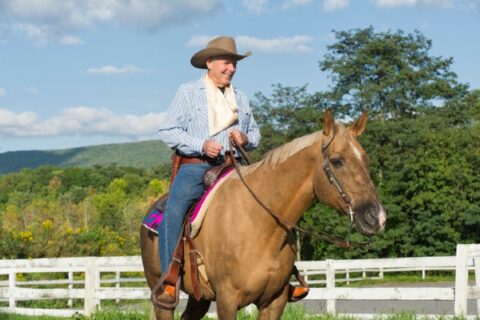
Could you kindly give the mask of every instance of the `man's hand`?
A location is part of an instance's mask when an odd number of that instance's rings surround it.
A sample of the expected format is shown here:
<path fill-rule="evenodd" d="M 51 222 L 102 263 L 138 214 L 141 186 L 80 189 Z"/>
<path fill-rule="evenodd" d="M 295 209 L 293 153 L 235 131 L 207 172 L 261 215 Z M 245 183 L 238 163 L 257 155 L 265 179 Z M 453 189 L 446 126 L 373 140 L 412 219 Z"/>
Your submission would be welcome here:
<path fill-rule="evenodd" d="M 203 145 L 202 150 L 204 155 L 211 158 L 216 158 L 219 154 L 223 148 L 223 146 L 217 142 L 212 140 L 206 140 Z"/>
<path fill-rule="evenodd" d="M 232 138 L 236 144 L 243 147 L 244 146 L 248 144 L 249 140 L 248 141 L 248 136 L 244 133 L 240 131 L 237 129 L 232 129 L 232 130 L 229 134 L 230 138 Z"/>

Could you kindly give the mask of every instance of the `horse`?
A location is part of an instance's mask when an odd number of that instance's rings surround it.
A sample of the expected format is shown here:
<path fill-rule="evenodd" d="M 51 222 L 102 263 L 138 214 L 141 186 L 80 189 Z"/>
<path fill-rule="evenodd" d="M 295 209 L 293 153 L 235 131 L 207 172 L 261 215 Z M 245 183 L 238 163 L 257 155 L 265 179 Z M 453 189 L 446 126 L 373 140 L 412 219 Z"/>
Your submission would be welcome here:
<path fill-rule="evenodd" d="M 368 115 L 364 113 L 348 127 L 341 123 L 336 123 L 331 112 L 327 110 L 324 115 L 323 130 L 298 138 L 271 151 L 261 160 L 251 165 L 240 167 L 240 175 L 235 171 L 220 185 L 207 209 L 200 231 L 194 239 L 195 247 L 202 255 L 208 282 L 202 280 L 201 287 L 202 297 L 198 302 L 194 297 L 187 258 L 183 267 L 182 290 L 190 296 L 181 319 L 201 319 L 208 311 L 211 301 L 216 301 L 218 319 L 235 320 L 238 310 L 252 303 L 257 306 L 259 319 L 279 319 L 286 305 L 288 297 L 288 285 L 296 254 L 296 242 L 292 236 L 291 226 L 297 223 L 316 198 L 321 202 L 351 217 L 358 231 L 365 235 L 372 235 L 383 229 L 386 221 L 386 211 L 380 200 L 370 176 L 368 156 L 356 139 L 365 129 Z M 145 276 L 150 289 L 154 288 L 161 275 L 156 235 L 142 226 L 140 237 L 142 258 Z M 173 319 L 173 311 L 154 306 L 155 319 Z"/>

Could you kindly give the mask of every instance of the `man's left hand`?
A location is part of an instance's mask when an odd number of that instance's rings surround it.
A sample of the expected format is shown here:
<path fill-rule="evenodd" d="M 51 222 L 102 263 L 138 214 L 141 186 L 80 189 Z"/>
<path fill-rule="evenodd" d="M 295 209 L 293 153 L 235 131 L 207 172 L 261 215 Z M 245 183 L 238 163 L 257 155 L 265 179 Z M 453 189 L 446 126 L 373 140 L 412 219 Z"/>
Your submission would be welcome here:
<path fill-rule="evenodd" d="M 229 134 L 230 138 L 232 138 L 234 142 L 238 145 L 243 147 L 244 146 L 248 144 L 249 140 L 248 141 L 248 136 L 244 133 L 240 131 L 237 129 L 232 129 L 232 130 Z"/>

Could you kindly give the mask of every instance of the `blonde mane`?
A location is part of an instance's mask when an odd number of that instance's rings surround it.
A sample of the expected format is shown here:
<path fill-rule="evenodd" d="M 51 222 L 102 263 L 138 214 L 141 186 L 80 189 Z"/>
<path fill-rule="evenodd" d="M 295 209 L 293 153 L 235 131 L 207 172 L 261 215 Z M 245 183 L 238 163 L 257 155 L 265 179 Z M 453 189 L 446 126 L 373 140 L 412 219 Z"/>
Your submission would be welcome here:
<path fill-rule="evenodd" d="M 263 160 L 242 168 L 242 175 L 246 176 L 252 173 L 260 167 L 265 165 L 269 165 L 273 167 L 284 162 L 292 156 L 306 148 L 310 146 L 320 139 L 322 135 L 322 131 L 318 131 L 311 134 L 297 138 L 288 143 L 281 146 L 267 153 Z"/>

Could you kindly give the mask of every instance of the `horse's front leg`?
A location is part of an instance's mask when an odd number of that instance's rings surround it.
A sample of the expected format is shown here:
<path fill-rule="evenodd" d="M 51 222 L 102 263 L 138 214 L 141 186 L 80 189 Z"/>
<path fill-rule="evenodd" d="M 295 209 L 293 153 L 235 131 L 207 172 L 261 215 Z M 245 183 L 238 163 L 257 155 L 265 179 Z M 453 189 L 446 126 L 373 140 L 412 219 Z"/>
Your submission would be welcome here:
<path fill-rule="evenodd" d="M 156 306 L 154 306 L 154 310 L 155 320 L 173 320 L 174 318 L 174 310 L 162 309 Z"/>
<path fill-rule="evenodd" d="M 193 296 L 189 296 L 186 308 L 181 317 L 182 320 L 201 320 L 206 313 L 208 312 L 211 302 L 212 301 L 203 300 L 197 301 Z"/>
<path fill-rule="evenodd" d="M 217 316 L 219 320 L 237 320 L 238 302 L 235 298 L 236 296 L 236 291 L 228 290 L 222 290 L 216 293 L 216 300 Z"/>
<path fill-rule="evenodd" d="M 269 303 L 256 305 L 259 311 L 259 315 L 258 320 L 273 320 L 280 319 L 286 305 L 288 298 L 288 284 L 283 288 L 282 292 L 271 301 Z"/>

